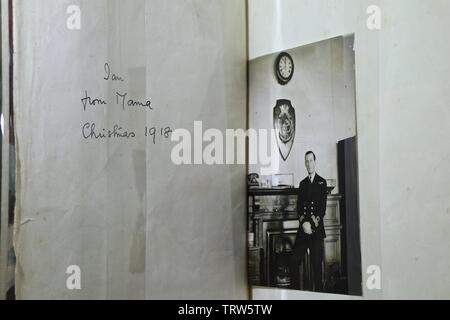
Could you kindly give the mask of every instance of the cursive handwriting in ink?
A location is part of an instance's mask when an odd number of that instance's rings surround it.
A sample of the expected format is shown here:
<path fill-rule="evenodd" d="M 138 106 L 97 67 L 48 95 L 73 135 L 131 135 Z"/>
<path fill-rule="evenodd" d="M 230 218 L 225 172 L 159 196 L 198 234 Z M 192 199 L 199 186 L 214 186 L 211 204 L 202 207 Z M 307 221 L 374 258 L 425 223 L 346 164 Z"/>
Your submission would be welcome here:
<path fill-rule="evenodd" d="M 107 103 L 107 102 L 101 99 L 96 98 L 92 99 L 88 94 L 87 90 L 85 90 L 85 94 L 84 98 L 81 99 L 81 103 L 82 101 L 84 112 L 86 109 L 87 105 L 91 106 L 102 105 L 106 105 Z"/>
<path fill-rule="evenodd" d="M 155 127 L 147 127 L 146 125 L 144 135 L 145 133 L 145 137 L 150 137 L 152 140 L 153 144 L 156 144 L 156 139 L 158 135 L 163 138 L 167 139 L 170 138 L 171 135 L 173 131 L 171 127 L 167 126 L 165 127 L 161 127 L 159 130 Z"/>
<path fill-rule="evenodd" d="M 129 106 L 130 107 L 142 107 L 147 108 L 151 110 L 154 110 L 151 106 L 151 102 L 152 101 L 148 100 L 145 102 L 141 102 L 136 100 L 130 99 L 126 100 L 127 94 L 128 93 L 121 94 L 118 92 L 116 92 L 116 104 L 121 105 L 123 110 L 125 110 L 125 105 Z"/>
<path fill-rule="evenodd" d="M 124 79 L 118 75 L 114 74 L 114 72 L 111 76 L 111 69 L 109 64 L 107 63 L 105 63 L 104 67 L 105 71 L 105 75 L 104 80 L 108 81 L 109 80 L 111 79 L 113 81 L 124 81 Z"/>
<path fill-rule="evenodd" d="M 97 139 L 118 138 L 125 138 L 127 139 L 136 137 L 134 131 L 126 131 L 121 127 L 117 124 L 113 126 L 112 130 L 103 128 L 99 130 L 96 130 L 96 124 L 87 122 L 82 127 L 82 134 L 85 139 L 94 139 L 99 140 Z"/>

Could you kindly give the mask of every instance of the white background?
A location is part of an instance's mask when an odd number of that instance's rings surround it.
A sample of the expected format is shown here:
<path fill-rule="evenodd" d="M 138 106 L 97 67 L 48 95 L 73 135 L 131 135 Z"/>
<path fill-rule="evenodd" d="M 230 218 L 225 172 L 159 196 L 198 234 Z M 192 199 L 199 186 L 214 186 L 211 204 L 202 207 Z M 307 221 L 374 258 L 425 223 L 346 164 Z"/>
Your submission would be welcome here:
<path fill-rule="evenodd" d="M 382 290 L 371 291 L 364 287 L 364 298 L 377 298 L 450 298 L 450 257 L 448 253 L 450 218 L 450 149 L 448 144 L 450 111 L 450 89 L 449 68 L 450 44 L 448 38 L 450 3 L 445 0 L 396 0 L 374 1 L 348 0 L 249 0 L 250 29 L 250 59 L 343 34 L 355 33 L 358 153 L 359 159 L 360 205 L 363 276 L 368 265 L 380 265 L 382 269 Z M 254 290 L 254 298 L 311 298 L 311 294 L 272 290 Z M 366 28 L 367 6 L 378 3 L 382 14 L 381 31 Z"/>

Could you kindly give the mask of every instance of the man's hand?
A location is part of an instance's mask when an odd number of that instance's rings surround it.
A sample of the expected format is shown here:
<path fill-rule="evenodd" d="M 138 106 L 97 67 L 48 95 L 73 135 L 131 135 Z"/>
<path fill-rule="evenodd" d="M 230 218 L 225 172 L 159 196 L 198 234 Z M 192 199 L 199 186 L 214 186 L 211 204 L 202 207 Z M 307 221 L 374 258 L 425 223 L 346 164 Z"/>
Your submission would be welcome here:
<path fill-rule="evenodd" d="M 312 219 L 314 222 L 316 229 L 319 225 L 320 219 L 320 217 L 317 217 L 313 215 L 312 218 Z"/>
<path fill-rule="evenodd" d="M 312 230 L 310 222 L 306 222 L 302 224 L 303 231 L 307 234 L 310 235 L 313 233 Z"/>

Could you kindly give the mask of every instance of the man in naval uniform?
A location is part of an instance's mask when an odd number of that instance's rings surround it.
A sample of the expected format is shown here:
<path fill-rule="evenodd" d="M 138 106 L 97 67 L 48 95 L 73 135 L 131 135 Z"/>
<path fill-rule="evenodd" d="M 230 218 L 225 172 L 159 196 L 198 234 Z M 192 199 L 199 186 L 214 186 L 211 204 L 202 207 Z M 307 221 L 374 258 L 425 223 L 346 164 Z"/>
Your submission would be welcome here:
<path fill-rule="evenodd" d="M 323 289 L 322 277 L 323 269 L 324 247 L 325 232 L 323 220 L 325 215 L 327 196 L 327 185 L 326 180 L 321 177 L 315 172 L 316 156 L 312 151 L 308 151 L 305 155 L 305 164 L 308 174 L 306 178 L 300 182 L 297 200 L 297 210 L 300 222 L 294 247 L 292 251 L 290 264 L 291 282 L 292 289 L 300 289 L 299 267 L 303 260 L 309 248 L 313 271 L 312 269 L 314 281 L 314 291 L 321 292 Z"/>

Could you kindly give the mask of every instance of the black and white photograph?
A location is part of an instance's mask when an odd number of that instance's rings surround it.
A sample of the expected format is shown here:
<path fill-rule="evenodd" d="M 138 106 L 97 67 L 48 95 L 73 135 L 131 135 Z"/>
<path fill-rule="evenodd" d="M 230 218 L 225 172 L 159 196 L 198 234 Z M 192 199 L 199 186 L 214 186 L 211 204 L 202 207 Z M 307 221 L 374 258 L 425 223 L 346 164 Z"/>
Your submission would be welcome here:
<path fill-rule="evenodd" d="M 346 35 L 264 56 L 251 61 L 249 65 L 249 128 L 257 130 L 273 130 L 276 141 L 275 153 L 271 148 L 271 167 L 267 168 L 260 164 L 249 165 L 248 196 L 249 282 L 253 285 L 288 289 L 361 296 L 362 290 L 358 195 L 358 178 L 354 54 L 354 35 Z M 250 148 L 257 147 L 250 141 Z"/>
<path fill-rule="evenodd" d="M 450 217 L 450 83 L 449 0 L 31 0 L 0 0 L 0 268 L 0 300 L 155 300 L 156 308 L 145 306 L 147 312 L 185 319 L 283 318 L 280 312 L 308 317 L 338 310 L 310 304 L 310 300 L 436 300 L 450 299 L 450 257 L 448 253 Z"/>

